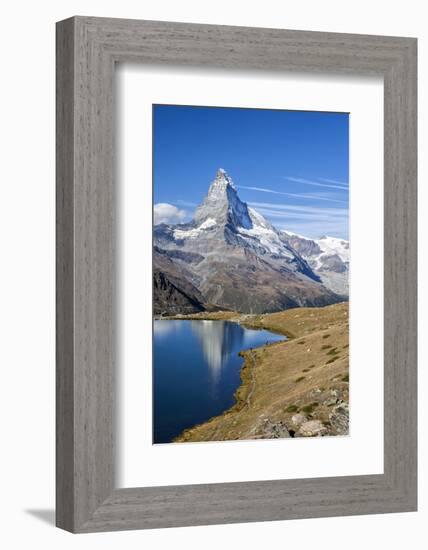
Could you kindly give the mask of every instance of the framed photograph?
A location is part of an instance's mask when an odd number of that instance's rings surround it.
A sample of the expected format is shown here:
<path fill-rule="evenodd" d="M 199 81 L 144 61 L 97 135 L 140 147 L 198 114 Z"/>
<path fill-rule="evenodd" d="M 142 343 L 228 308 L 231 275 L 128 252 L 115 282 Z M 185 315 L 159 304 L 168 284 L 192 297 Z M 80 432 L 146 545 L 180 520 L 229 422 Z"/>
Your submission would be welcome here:
<path fill-rule="evenodd" d="M 348 216 L 348 113 L 342 113 L 167 105 L 153 105 L 154 248 L 153 253 L 153 303 L 154 325 L 153 369 L 153 443 L 247 440 L 291 437 L 348 435 L 349 417 L 349 376 L 348 283 L 349 261 Z M 225 159 L 239 170 L 246 185 L 236 184 L 225 168 L 218 167 L 209 186 L 203 181 L 216 159 Z M 310 176 L 328 170 L 331 179 Z M 269 188 L 255 186 L 260 181 L 271 182 Z M 199 205 L 191 200 L 202 196 Z M 290 175 L 279 175 L 288 168 Z M 303 165 L 307 171 L 302 178 Z"/>
<path fill-rule="evenodd" d="M 85 532 L 412 511 L 417 507 L 416 268 L 416 39 L 130 20 L 75 17 L 57 23 L 57 526 L 73 532 Z"/>

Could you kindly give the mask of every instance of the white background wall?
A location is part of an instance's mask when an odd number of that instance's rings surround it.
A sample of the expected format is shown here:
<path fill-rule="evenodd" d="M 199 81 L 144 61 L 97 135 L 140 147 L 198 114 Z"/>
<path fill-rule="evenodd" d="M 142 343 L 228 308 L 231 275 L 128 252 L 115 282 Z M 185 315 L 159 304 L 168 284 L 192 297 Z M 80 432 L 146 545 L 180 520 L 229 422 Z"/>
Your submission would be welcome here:
<path fill-rule="evenodd" d="M 427 497 L 428 489 L 426 468 L 420 467 L 420 512 L 409 514 L 291 521 L 271 523 L 173 529 L 153 531 L 98 534 L 74 536 L 53 528 L 54 484 L 54 92 L 54 22 L 72 15 L 89 15 L 346 32 L 415 36 L 419 38 L 420 210 L 420 242 L 422 248 L 426 231 L 427 181 L 427 95 L 428 29 L 424 20 L 424 3 L 417 0 L 401 2 L 383 0 L 265 1 L 258 3 L 247 1 L 147 0 L 143 2 L 103 0 L 40 1 L 36 2 L 15 0 L 4 4 L 1 13 L 1 99 L 0 103 L 1 171 L 0 221 L 1 257 L 0 311 L 1 315 L 0 457 L 1 463 L 0 508 L 2 548 L 34 547 L 48 549 L 65 548 L 93 549 L 102 548 L 194 548 L 241 547 L 245 548 L 276 547 L 331 549 L 339 545 L 347 550 L 383 546 L 389 550 L 426 545 Z M 424 395 L 427 385 L 427 375 L 423 368 L 428 354 L 420 347 L 420 465 L 427 462 L 427 432 L 428 412 Z M 426 255 L 420 254 L 421 281 L 428 277 Z M 420 307 L 420 335 L 427 331 L 427 316 Z M 421 305 L 427 304 L 426 285 L 420 285 Z"/>

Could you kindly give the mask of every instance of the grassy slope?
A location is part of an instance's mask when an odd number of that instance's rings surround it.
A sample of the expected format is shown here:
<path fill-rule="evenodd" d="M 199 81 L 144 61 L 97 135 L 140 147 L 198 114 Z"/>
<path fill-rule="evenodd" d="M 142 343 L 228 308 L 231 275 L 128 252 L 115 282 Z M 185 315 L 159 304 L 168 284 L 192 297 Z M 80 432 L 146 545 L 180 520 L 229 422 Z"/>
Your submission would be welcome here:
<path fill-rule="evenodd" d="M 242 383 L 236 393 L 236 404 L 226 412 L 198 426 L 185 430 L 175 441 L 197 441 L 250 439 L 266 437 L 266 426 L 281 422 L 285 423 L 288 427 L 292 426 L 291 417 L 298 412 L 303 413 L 307 419 L 320 419 L 334 436 L 334 430 L 329 424 L 329 414 L 337 397 L 348 403 L 348 370 L 349 358 L 348 335 L 348 302 L 321 308 L 301 308 L 265 315 L 241 315 L 231 312 L 217 312 L 210 314 L 198 314 L 190 317 L 197 319 L 222 319 L 237 320 L 246 325 L 285 334 L 289 337 L 289 341 L 272 344 L 243 352 L 244 362 L 241 372 Z"/>

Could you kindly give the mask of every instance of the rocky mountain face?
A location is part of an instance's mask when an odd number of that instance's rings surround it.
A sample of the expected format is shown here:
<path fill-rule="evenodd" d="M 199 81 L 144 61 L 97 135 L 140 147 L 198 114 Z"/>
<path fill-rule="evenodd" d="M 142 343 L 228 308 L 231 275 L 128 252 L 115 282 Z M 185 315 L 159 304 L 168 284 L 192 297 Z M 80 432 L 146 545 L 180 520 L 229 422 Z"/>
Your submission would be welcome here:
<path fill-rule="evenodd" d="M 248 313 L 264 313 L 302 306 L 322 306 L 342 301 L 344 297 L 333 291 L 325 274 L 329 263 L 334 264 L 334 259 L 323 258 L 325 273 L 308 255 L 309 247 L 317 245 L 319 258 L 323 249 L 314 241 L 315 245 L 307 244 L 308 250 L 304 249 L 305 243 L 294 242 L 292 235 L 278 230 L 256 211 L 240 200 L 232 180 L 224 170 L 219 169 L 202 204 L 196 209 L 194 218 L 190 223 L 173 225 L 159 224 L 154 227 L 154 314 L 175 314 L 182 307 L 181 313 L 210 309 L 227 309 Z"/>
<path fill-rule="evenodd" d="M 166 312 L 171 315 L 196 313 L 206 309 L 203 303 L 203 298 L 200 292 L 190 281 L 191 277 L 190 273 L 180 267 L 170 258 L 166 254 L 155 247 L 153 255 L 154 260 L 153 279 L 153 292 L 154 296 L 153 307 L 153 313 L 156 315 L 161 315 Z"/>
<path fill-rule="evenodd" d="M 153 286 L 156 299 L 154 303 L 154 315 L 160 315 L 167 310 L 170 315 L 183 314 L 189 314 L 204 311 L 204 308 L 200 301 L 191 293 L 187 293 L 181 288 L 173 283 L 166 274 L 159 270 L 155 270 L 153 276 Z"/>

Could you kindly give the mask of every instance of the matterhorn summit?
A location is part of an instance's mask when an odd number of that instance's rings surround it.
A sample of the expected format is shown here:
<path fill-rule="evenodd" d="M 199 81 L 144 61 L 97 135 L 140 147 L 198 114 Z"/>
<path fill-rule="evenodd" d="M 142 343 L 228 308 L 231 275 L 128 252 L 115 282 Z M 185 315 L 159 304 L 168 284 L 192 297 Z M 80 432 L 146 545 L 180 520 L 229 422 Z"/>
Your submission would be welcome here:
<path fill-rule="evenodd" d="M 208 219 L 215 219 L 218 225 L 227 224 L 231 224 L 237 227 L 250 228 L 252 224 L 249 214 L 247 205 L 239 199 L 236 188 L 231 177 L 227 173 L 224 169 L 219 168 L 215 178 L 209 188 L 208 193 L 203 202 L 196 210 L 194 220 L 197 225 L 204 223 Z"/>

